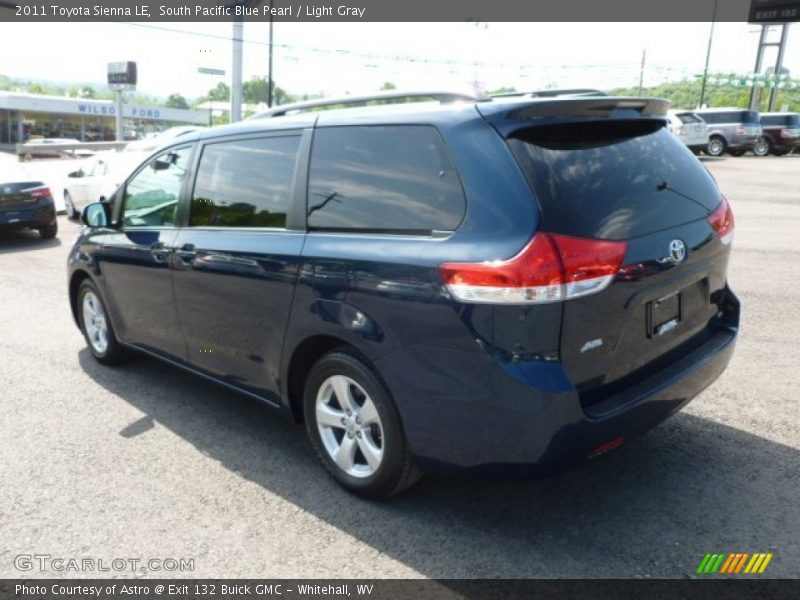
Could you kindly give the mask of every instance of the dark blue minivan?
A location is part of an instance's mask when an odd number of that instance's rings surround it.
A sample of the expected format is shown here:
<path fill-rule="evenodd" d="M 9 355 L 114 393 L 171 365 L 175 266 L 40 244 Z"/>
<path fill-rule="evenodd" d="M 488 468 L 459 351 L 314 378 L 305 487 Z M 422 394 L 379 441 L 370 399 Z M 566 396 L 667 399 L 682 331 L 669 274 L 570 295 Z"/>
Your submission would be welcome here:
<path fill-rule="evenodd" d="M 82 216 L 86 226 L 69 254 L 69 296 L 74 317 L 98 361 L 114 365 L 130 350 L 152 355 L 270 404 L 303 423 L 324 466 L 343 487 L 371 498 L 391 495 L 413 484 L 422 472 L 461 469 L 532 471 L 604 453 L 676 412 L 720 375 L 731 358 L 738 329 L 739 304 L 725 277 L 734 227 L 730 206 L 705 168 L 666 128 L 666 100 L 613 97 L 514 97 L 481 101 L 403 103 L 319 111 L 321 105 L 304 106 L 183 137 L 154 154 L 127 179 L 111 202 L 89 205 Z"/>

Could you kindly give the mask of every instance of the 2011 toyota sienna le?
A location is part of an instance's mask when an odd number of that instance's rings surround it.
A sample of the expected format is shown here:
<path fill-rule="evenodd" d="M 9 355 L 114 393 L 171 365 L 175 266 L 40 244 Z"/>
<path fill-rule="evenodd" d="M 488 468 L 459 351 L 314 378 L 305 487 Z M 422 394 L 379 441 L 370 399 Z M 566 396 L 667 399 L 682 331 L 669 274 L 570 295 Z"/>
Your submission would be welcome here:
<path fill-rule="evenodd" d="M 725 278 L 734 226 L 731 208 L 704 166 L 666 129 L 666 100 L 614 97 L 519 98 L 411 103 L 326 110 L 310 104 L 181 138 L 146 161 L 121 186 L 112 202 L 90 205 L 82 215 L 86 226 L 69 254 L 69 296 L 74 317 L 97 361 L 113 365 L 130 349 L 152 355 L 266 402 L 302 422 L 325 468 L 347 489 L 369 497 L 387 496 L 411 485 L 421 472 L 472 468 L 503 473 L 547 469 L 609 450 L 676 412 L 720 375 L 731 357 L 738 329 L 739 305 Z"/>

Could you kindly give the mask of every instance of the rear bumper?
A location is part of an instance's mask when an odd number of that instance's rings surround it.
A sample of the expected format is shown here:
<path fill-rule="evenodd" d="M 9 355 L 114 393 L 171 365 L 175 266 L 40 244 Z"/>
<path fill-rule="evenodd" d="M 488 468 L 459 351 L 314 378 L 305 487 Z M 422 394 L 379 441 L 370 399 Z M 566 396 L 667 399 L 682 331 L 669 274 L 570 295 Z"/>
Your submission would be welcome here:
<path fill-rule="evenodd" d="M 11 208 L 5 208 L 0 209 L 0 228 L 37 228 L 49 226 L 56 222 L 56 212 L 52 200 L 38 205 L 29 205 Z"/>
<path fill-rule="evenodd" d="M 442 383 L 452 368 L 457 374 L 450 378 L 449 389 L 421 389 L 420 384 L 429 380 L 424 373 L 426 360 L 404 353 L 392 355 L 377 365 L 394 395 L 412 452 L 423 470 L 443 472 L 459 469 L 474 469 L 502 474 L 524 474 L 551 469 L 589 456 L 600 446 L 620 437 L 626 439 L 647 431 L 680 409 L 719 377 L 729 362 L 734 350 L 738 326 L 738 300 L 729 291 L 730 307 L 725 319 L 701 345 L 653 375 L 583 410 L 577 393 L 558 362 L 537 361 L 505 363 L 487 354 L 447 353 L 439 349 L 427 359 L 435 362 L 426 366 Z"/>

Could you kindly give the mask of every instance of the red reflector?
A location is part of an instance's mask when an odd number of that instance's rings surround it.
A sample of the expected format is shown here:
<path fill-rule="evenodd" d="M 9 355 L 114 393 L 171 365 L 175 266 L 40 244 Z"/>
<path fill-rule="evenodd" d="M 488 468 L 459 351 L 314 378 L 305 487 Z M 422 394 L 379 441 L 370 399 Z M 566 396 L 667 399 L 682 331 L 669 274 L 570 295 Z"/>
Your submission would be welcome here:
<path fill-rule="evenodd" d="M 25 190 L 31 197 L 36 198 L 46 198 L 51 196 L 51 192 L 49 187 L 43 186 L 41 187 L 33 188 Z"/>
<path fill-rule="evenodd" d="M 618 436 L 610 441 L 600 445 L 593 449 L 589 456 L 591 458 L 599 456 L 608 452 L 622 445 L 624 440 L 623 436 Z"/>
<path fill-rule="evenodd" d="M 510 259 L 477 263 L 444 263 L 439 268 L 441 278 L 455 298 L 467 302 L 490 303 L 536 303 L 553 302 L 601 291 L 609 284 L 621 266 L 626 250 L 626 243 L 570 237 L 539 232 L 517 255 Z"/>
<path fill-rule="evenodd" d="M 732 241 L 734 229 L 734 217 L 730 205 L 725 196 L 722 196 L 722 201 L 720 205 L 707 219 L 724 244 L 728 244 Z"/>

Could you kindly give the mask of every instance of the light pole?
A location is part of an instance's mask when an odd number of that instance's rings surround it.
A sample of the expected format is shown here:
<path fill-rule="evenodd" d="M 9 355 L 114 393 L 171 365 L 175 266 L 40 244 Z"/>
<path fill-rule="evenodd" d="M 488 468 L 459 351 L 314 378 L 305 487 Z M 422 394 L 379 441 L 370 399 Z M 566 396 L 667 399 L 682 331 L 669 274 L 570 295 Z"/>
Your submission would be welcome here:
<path fill-rule="evenodd" d="M 703 77 L 702 81 L 700 97 L 698 107 L 702 108 L 705 101 L 705 94 L 711 50 L 716 19 L 717 14 L 718 0 L 714 0 L 714 5 L 708 43 Z"/>

